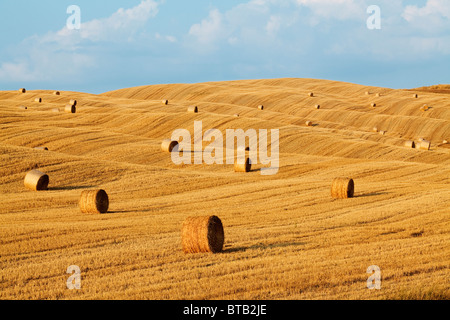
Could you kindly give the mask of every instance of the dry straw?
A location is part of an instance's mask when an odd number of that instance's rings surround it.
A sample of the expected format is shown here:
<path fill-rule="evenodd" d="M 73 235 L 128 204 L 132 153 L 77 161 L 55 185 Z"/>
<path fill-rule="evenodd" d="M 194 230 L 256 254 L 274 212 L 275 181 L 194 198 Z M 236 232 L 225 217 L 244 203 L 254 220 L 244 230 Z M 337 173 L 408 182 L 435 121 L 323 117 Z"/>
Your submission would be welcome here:
<path fill-rule="evenodd" d="M 79 202 L 80 209 L 82 213 L 107 213 L 109 206 L 109 199 L 107 193 L 101 189 L 96 190 L 86 190 L 82 191 Z"/>
<path fill-rule="evenodd" d="M 24 88 L 20 88 L 19 91 L 19 93 L 26 93 L 26 89 Z"/>
<path fill-rule="evenodd" d="M 424 140 L 420 142 L 419 147 L 420 150 L 429 150 L 431 146 L 431 142 L 426 140 Z"/>
<path fill-rule="evenodd" d="M 234 171 L 237 172 L 250 172 L 251 168 L 250 158 L 246 156 L 245 159 L 244 163 L 239 163 L 241 162 L 237 160 L 239 159 L 236 159 L 234 166 Z"/>
<path fill-rule="evenodd" d="M 258 108 L 260 110 L 264 110 L 264 106 L 263 105 L 259 105 Z"/>
<path fill-rule="evenodd" d="M 234 114 L 235 119 L 236 118 L 239 118 L 241 116 L 238 114 Z"/>
<path fill-rule="evenodd" d="M 353 179 L 349 178 L 335 178 L 332 183 L 331 190 L 331 194 L 333 198 L 338 199 L 343 199 L 352 198 L 354 194 L 354 183 Z"/>
<path fill-rule="evenodd" d="M 315 95 L 313 94 L 315 93 L 312 92 L 308 93 L 309 98 L 310 97 L 313 97 Z"/>
<path fill-rule="evenodd" d="M 169 101 L 167 100 L 162 100 L 162 102 L 164 105 L 168 105 Z"/>
<path fill-rule="evenodd" d="M 379 131 L 380 136 L 381 135 L 385 135 L 386 133 L 386 131 Z"/>
<path fill-rule="evenodd" d="M 414 94 L 413 97 L 414 98 L 418 98 L 418 94 Z"/>
<path fill-rule="evenodd" d="M 184 221 L 181 234 L 182 242 L 182 248 L 184 253 L 218 253 L 222 251 L 224 242 L 224 229 L 221 220 L 216 216 L 203 216 L 201 217 L 189 217 Z"/>
<path fill-rule="evenodd" d="M 443 143 L 444 144 L 448 144 L 448 141 L 447 140 L 443 140 L 442 144 Z"/>
<path fill-rule="evenodd" d="M 316 105 L 315 107 L 316 109 L 320 109 L 321 106 L 320 105 Z"/>
<path fill-rule="evenodd" d="M 376 96 L 379 97 L 382 95 L 379 93 L 377 93 Z"/>
<path fill-rule="evenodd" d="M 46 174 L 40 171 L 36 170 L 31 170 L 33 171 L 28 172 L 26 176 L 25 175 L 24 183 L 25 187 L 31 190 L 36 191 L 47 190 L 48 188 L 49 180 L 49 176 Z"/>
<path fill-rule="evenodd" d="M 172 152 L 175 147 L 178 146 L 178 142 L 170 139 L 166 139 L 165 141 L 164 139 L 161 145 L 161 150 L 165 152 Z"/>
<path fill-rule="evenodd" d="M 376 103 L 371 103 L 371 107 L 376 107 L 377 106 Z"/>
<path fill-rule="evenodd" d="M 19 109 L 23 110 L 27 110 L 28 108 L 25 106 L 20 106 Z"/>
<path fill-rule="evenodd" d="M 370 95 L 370 93 L 371 92 L 367 91 L 366 90 L 365 95 Z"/>
<path fill-rule="evenodd" d="M 415 148 L 415 142 L 411 140 L 405 142 L 405 147 L 410 148 Z"/>
<path fill-rule="evenodd" d="M 429 108 L 430 107 L 426 104 L 424 105 L 419 109 L 422 111 L 427 111 Z"/>
<path fill-rule="evenodd" d="M 308 126 L 312 126 L 312 122 L 311 121 L 307 121 L 305 122 L 306 126 L 310 127 Z"/>
<path fill-rule="evenodd" d="M 36 97 L 35 102 L 40 103 L 42 102 L 42 98 L 37 98 Z"/>
<path fill-rule="evenodd" d="M 46 147 L 36 147 L 33 149 L 38 150 L 47 151 L 50 150 Z"/>
<path fill-rule="evenodd" d="M 378 128 L 377 127 L 373 127 L 372 131 L 374 132 L 378 132 Z"/>
<path fill-rule="evenodd" d="M 64 111 L 67 113 L 76 113 L 76 106 L 74 105 L 69 105 L 71 104 L 67 105 L 66 104 Z"/>
<path fill-rule="evenodd" d="M 59 91 L 55 91 L 54 93 L 53 91 L 53 95 L 59 96 L 60 94 L 60 92 Z"/>
<path fill-rule="evenodd" d="M 196 106 L 190 106 L 187 111 L 190 113 L 198 113 L 198 107 Z"/>

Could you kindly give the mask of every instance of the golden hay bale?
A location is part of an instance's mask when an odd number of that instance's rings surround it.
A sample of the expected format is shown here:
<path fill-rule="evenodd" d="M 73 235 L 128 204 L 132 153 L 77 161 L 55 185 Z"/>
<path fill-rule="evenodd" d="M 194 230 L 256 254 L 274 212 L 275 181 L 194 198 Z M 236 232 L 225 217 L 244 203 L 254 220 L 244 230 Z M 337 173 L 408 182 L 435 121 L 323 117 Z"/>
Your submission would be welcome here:
<path fill-rule="evenodd" d="M 418 98 L 418 94 L 414 94 L 413 97 L 414 98 Z"/>
<path fill-rule="evenodd" d="M 75 105 L 69 105 L 71 104 L 67 105 L 66 104 L 64 111 L 67 113 L 76 113 L 76 109 Z"/>
<path fill-rule="evenodd" d="M 50 150 L 46 147 L 36 147 L 33 149 L 38 150 L 47 151 Z"/>
<path fill-rule="evenodd" d="M 258 108 L 260 110 L 264 110 L 264 106 L 263 105 L 259 105 Z"/>
<path fill-rule="evenodd" d="M 429 108 L 430 107 L 426 104 L 424 105 L 419 109 L 422 111 L 427 111 Z"/>
<path fill-rule="evenodd" d="M 380 136 L 381 135 L 385 135 L 386 133 L 386 131 L 379 131 Z"/>
<path fill-rule="evenodd" d="M 312 126 L 312 122 L 311 121 L 307 121 L 305 122 L 306 126 Z"/>
<path fill-rule="evenodd" d="M 161 145 L 161 150 L 165 152 L 172 152 L 172 151 L 178 144 L 178 142 L 170 139 L 164 139 Z"/>
<path fill-rule="evenodd" d="M 183 253 L 218 253 L 222 251 L 225 237 L 224 236 L 224 229 L 221 220 L 216 216 L 204 216 L 200 217 L 189 217 L 184 221 L 181 232 L 182 244 Z"/>
<path fill-rule="evenodd" d="M 415 142 L 410 140 L 405 142 L 405 147 L 410 148 L 415 148 Z"/>
<path fill-rule="evenodd" d="M 42 102 L 42 98 L 36 98 L 34 101 L 38 103 L 41 103 Z"/>
<path fill-rule="evenodd" d="M 379 93 L 377 93 L 376 96 L 379 97 L 382 95 Z"/>
<path fill-rule="evenodd" d="M 168 105 L 169 101 L 167 100 L 162 100 L 162 102 L 164 105 Z"/>
<path fill-rule="evenodd" d="M 245 162 L 243 163 L 239 163 L 237 159 L 235 162 L 234 167 L 234 171 L 237 172 L 248 172 L 252 169 L 251 168 L 250 158 L 246 156 L 245 158 Z"/>
<path fill-rule="evenodd" d="M 443 143 L 444 144 L 448 144 L 448 141 L 447 140 L 443 140 L 442 144 Z"/>
<path fill-rule="evenodd" d="M 24 183 L 25 187 L 31 190 L 36 191 L 47 190 L 48 188 L 49 180 L 49 176 L 46 174 L 40 171 L 36 170 L 32 170 L 25 175 Z"/>
<path fill-rule="evenodd" d="M 72 98 L 69 102 L 69 105 L 76 106 L 77 104 L 77 100 L 73 99 Z"/>
<path fill-rule="evenodd" d="M 190 113 L 198 113 L 198 107 L 196 106 L 191 106 L 189 107 L 188 107 L 187 111 Z"/>
<path fill-rule="evenodd" d="M 378 128 L 377 127 L 373 127 L 372 131 L 374 132 L 378 132 Z"/>
<path fill-rule="evenodd" d="M 309 92 L 308 95 L 309 97 L 313 97 L 314 95 L 314 93 L 313 92 Z"/>
<path fill-rule="evenodd" d="M 320 109 L 321 106 L 320 105 L 316 105 L 315 107 L 316 109 Z"/>
<path fill-rule="evenodd" d="M 370 93 L 371 92 L 367 91 L 366 90 L 365 95 L 370 95 Z"/>
<path fill-rule="evenodd" d="M 60 109 L 58 108 L 54 108 L 53 107 L 52 112 L 56 112 L 54 113 L 59 112 L 60 112 Z"/>
<path fill-rule="evenodd" d="M 107 193 L 101 189 L 96 190 L 86 190 L 82 191 L 79 202 L 80 209 L 82 213 L 107 213 L 109 206 L 109 199 Z"/>
<path fill-rule="evenodd" d="M 240 115 L 238 114 L 234 114 L 235 119 L 236 118 L 240 117 Z"/>
<path fill-rule="evenodd" d="M 371 103 L 371 107 L 376 107 L 377 106 L 376 103 Z"/>
<path fill-rule="evenodd" d="M 28 108 L 25 106 L 20 106 L 19 109 L 23 110 L 27 110 Z"/>
<path fill-rule="evenodd" d="M 19 93 L 26 93 L 26 89 L 24 88 L 20 88 L 19 91 Z"/>
<path fill-rule="evenodd" d="M 343 199 L 352 198 L 354 194 L 354 183 L 353 179 L 349 178 L 335 178 L 332 183 L 331 190 L 331 194 L 333 198 L 338 199 Z"/>
<path fill-rule="evenodd" d="M 424 140 L 420 142 L 419 147 L 420 150 L 429 150 L 431 146 L 431 142 L 426 140 Z"/>
<path fill-rule="evenodd" d="M 54 90 L 53 95 L 59 96 L 60 94 L 60 92 L 59 91 L 55 91 Z"/>

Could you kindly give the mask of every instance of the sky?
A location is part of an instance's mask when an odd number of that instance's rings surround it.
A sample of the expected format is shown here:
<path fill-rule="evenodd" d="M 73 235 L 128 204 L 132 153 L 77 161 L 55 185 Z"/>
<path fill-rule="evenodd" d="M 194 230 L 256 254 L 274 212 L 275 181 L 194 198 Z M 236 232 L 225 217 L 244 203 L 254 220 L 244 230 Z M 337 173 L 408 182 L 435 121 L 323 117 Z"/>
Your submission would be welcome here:
<path fill-rule="evenodd" d="M 1 0 L 0 8 L 0 90 L 32 89 L 65 90 L 98 93 L 135 86 L 171 83 L 191 83 L 248 79 L 292 78 L 308 78 L 332 80 L 399 89 L 450 83 L 450 0 L 208 0 L 177 1 L 173 0 L 69 0 Z M 72 4 L 79 7 L 80 27 L 73 29 L 75 11 L 67 11 Z M 370 8 L 375 5 L 379 11 Z"/>

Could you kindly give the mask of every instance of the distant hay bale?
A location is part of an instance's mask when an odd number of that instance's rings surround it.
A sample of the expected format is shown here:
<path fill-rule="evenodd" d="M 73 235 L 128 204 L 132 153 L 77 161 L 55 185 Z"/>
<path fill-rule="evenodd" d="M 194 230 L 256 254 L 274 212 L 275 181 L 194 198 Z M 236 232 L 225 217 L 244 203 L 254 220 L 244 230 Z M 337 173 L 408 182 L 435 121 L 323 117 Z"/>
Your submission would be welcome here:
<path fill-rule="evenodd" d="M 418 98 L 418 94 L 413 94 L 413 98 Z"/>
<path fill-rule="evenodd" d="M 379 93 L 377 93 L 376 96 L 379 97 L 382 95 Z"/>
<path fill-rule="evenodd" d="M 316 105 L 315 107 L 316 109 L 320 109 L 321 106 L 320 105 Z"/>
<path fill-rule="evenodd" d="M 198 107 L 196 106 L 191 106 L 189 107 L 188 107 L 187 111 L 190 113 L 198 113 Z"/>
<path fill-rule="evenodd" d="M 314 97 L 314 93 L 313 92 L 309 92 L 308 95 L 310 97 Z"/>
<path fill-rule="evenodd" d="M 376 107 L 378 105 L 375 103 L 371 103 L 371 107 Z"/>
<path fill-rule="evenodd" d="M 59 108 L 53 108 L 52 111 L 53 112 L 57 113 L 61 111 L 60 110 Z"/>
<path fill-rule="evenodd" d="M 86 190 L 82 191 L 79 202 L 80 209 L 82 213 L 107 213 L 109 206 L 109 199 L 107 193 L 101 189 L 96 190 Z"/>
<path fill-rule="evenodd" d="M 222 221 L 216 216 L 204 216 L 200 217 L 189 217 L 184 221 L 181 232 L 182 244 L 182 249 L 184 253 L 218 253 L 222 251 L 225 237 L 224 236 L 224 231 Z"/>
<path fill-rule="evenodd" d="M 46 147 L 35 147 L 34 149 L 37 150 L 46 151 L 50 150 Z"/>
<path fill-rule="evenodd" d="M 424 112 L 424 111 L 428 111 L 429 107 L 426 103 L 425 105 L 424 105 L 419 109 Z"/>
<path fill-rule="evenodd" d="M 165 152 L 172 152 L 175 147 L 178 146 L 178 142 L 170 139 L 164 139 L 161 145 L 161 150 Z"/>
<path fill-rule="evenodd" d="M 415 142 L 410 140 L 405 142 L 405 147 L 410 148 L 415 148 Z"/>
<path fill-rule="evenodd" d="M 24 88 L 20 88 L 19 91 L 19 93 L 26 93 L 26 89 Z"/>
<path fill-rule="evenodd" d="M 66 105 L 64 111 L 67 113 L 76 113 L 76 106 L 74 105 L 68 104 L 70 105 Z"/>
<path fill-rule="evenodd" d="M 377 127 L 373 127 L 372 131 L 374 132 L 378 132 L 378 128 Z"/>
<path fill-rule="evenodd" d="M 306 126 L 310 127 L 308 126 L 312 126 L 312 122 L 311 121 L 307 121 L 305 122 Z"/>
<path fill-rule="evenodd" d="M 38 103 L 41 103 L 42 102 L 42 98 L 35 98 L 35 100 L 34 101 Z"/>
<path fill-rule="evenodd" d="M 77 100 L 73 99 L 72 98 L 69 102 L 69 105 L 76 106 L 77 106 Z"/>
<path fill-rule="evenodd" d="M 371 92 L 367 91 L 366 90 L 365 95 L 370 95 L 370 93 Z"/>
<path fill-rule="evenodd" d="M 54 90 L 53 95 L 59 96 L 60 94 L 60 92 L 59 91 L 55 91 Z"/>
<path fill-rule="evenodd" d="M 442 144 L 443 143 L 444 144 L 448 144 L 448 141 L 447 140 L 443 140 Z"/>
<path fill-rule="evenodd" d="M 167 100 L 162 100 L 162 102 L 164 105 L 168 105 L 169 101 Z"/>
<path fill-rule="evenodd" d="M 239 118 L 241 116 L 238 114 L 234 114 L 235 119 L 236 118 Z"/>
<path fill-rule="evenodd" d="M 19 109 L 23 110 L 27 110 L 28 108 L 25 106 L 20 106 Z"/>
<path fill-rule="evenodd" d="M 259 105 L 258 108 L 260 110 L 264 110 L 264 106 L 263 105 Z"/>
<path fill-rule="evenodd" d="M 239 163 L 237 159 L 236 160 L 234 166 L 234 171 L 237 172 L 250 172 L 251 168 L 250 158 L 246 156 L 245 159 L 244 163 Z"/>
<path fill-rule="evenodd" d="M 25 175 L 24 183 L 25 187 L 31 190 L 36 191 L 47 190 L 48 188 L 49 180 L 49 176 L 46 174 L 40 171 L 36 170 L 32 170 Z"/>
<path fill-rule="evenodd" d="M 331 194 L 333 198 L 338 199 L 343 199 L 352 198 L 354 194 L 354 183 L 353 179 L 347 178 L 335 178 L 332 183 L 331 190 Z"/>
<path fill-rule="evenodd" d="M 424 140 L 420 142 L 419 147 L 420 150 L 429 150 L 431 146 L 431 142 L 426 140 Z"/>
<path fill-rule="evenodd" d="M 386 133 L 386 131 L 379 131 L 380 136 L 381 135 L 385 135 Z"/>

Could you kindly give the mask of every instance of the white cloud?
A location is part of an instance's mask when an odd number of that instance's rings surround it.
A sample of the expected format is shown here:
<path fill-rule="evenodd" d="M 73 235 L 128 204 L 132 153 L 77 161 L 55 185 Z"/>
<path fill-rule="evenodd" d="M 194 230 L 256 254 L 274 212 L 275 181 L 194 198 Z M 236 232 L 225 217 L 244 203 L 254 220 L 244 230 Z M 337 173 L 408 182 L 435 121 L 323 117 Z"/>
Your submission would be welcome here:
<path fill-rule="evenodd" d="M 210 11 L 208 18 L 204 19 L 199 23 L 194 25 L 190 28 L 189 35 L 193 36 L 202 44 L 210 44 L 221 37 L 223 32 L 223 17 L 219 10 L 215 9 Z"/>

